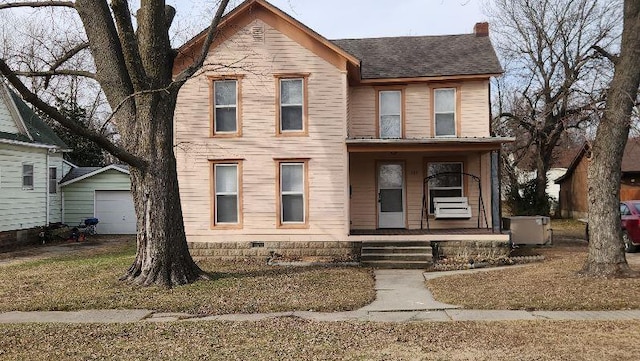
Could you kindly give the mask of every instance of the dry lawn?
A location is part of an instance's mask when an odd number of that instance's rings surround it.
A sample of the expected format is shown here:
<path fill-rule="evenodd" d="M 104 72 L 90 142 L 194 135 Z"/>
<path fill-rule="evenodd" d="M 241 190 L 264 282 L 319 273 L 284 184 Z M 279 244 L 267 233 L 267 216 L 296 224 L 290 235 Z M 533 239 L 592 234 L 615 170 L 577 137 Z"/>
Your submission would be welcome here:
<path fill-rule="evenodd" d="M 0 358 L 4 360 L 79 360 L 98 359 L 121 360 L 391 360 L 582 360 L 590 361 L 637 360 L 640 356 L 636 340 L 640 339 L 640 321 L 605 322 L 601 321 L 578 322 L 528 321 L 498 322 L 432 322 L 395 324 L 373 323 L 320 323 L 291 318 L 281 318 L 256 322 L 182 322 L 162 324 L 70 325 L 48 324 L 0 325 Z"/>
<path fill-rule="evenodd" d="M 80 250 L 74 255 L 37 259 L 19 263 L 15 262 L 0 264 L 0 312 L 9 311 L 107 309 L 148 309 L 164 312 L 185 312 L 201 314 L 255 313 L 300 310 L 332 311 L 357 309 L 369 303 L 375 298 L 374 281 L 371 270 L 352 267 L 331 267 L 295 268 L 271 267 L 259 262 L 221 262 L 205 261 L 199 262 L 200 267 L 212 275 L 212 281 L 200 281 L 190 285 L 167 289 L 156 287 L 136 287 L 117 280 L 132 262 L 134 255 L 134 242 L 115 242 L 110 246 Z"/>
<path fill-rule="evenodd" d="M 554 232 L 554 246 L 544 247 L 520 251 L 520 253 L 537 253 L 546 256 L 544 261 L 520 267 L 473 274 L 451 276 L 430 280 L 427 284 L 438 301 L 456 304 L 472 309 L 514 309 L 537 310 L 611 310 L 640 309 L 640 278 L 628 279 L 595 279 L 583 277 L 578 274 L 586 260 L 588 243 L 583 240 L 566 238 L 584 231 L 584 224 L 581 229 L 575 222 L 567 222 L 568 227 L 562 230 L 561 236 Z M 640 254 L 629 254 L 627 258 L 632 269 L 640 271 Z"/>

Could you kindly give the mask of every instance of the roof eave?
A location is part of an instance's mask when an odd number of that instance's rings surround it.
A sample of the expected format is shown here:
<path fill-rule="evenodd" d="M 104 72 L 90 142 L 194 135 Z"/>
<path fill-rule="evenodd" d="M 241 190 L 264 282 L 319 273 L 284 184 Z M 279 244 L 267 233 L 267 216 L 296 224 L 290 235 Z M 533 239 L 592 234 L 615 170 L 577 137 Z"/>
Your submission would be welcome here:
<path fill-rule="evenodd" d="M 410 77 L 388 78 L 368 78 L 360 79 L 360 84 L 375 84 L 404 83 L 434 82 L 465 80 L 468 79 L 489 79 L 492 77 L 497 77 L 502 75 L 502 73 L 480 73 L 478 74 L 467 74 L 451 75 L 429 76 Z"/>
<path fill-rule="evenodd" d="M 30 147 L 34 148 L 55 149 L 59 149 L 59 147 L 55 145 L 44 144 L 40 143 L 32 143 L 20 141 L 4 139 L 0 139 L 0 143 L 13 145 Z"/>
<path fill-rule="evenodd" d="M 127 169 L 121 168 L 116 165 L 112 164 L 113 165 L 106 166 L 95 171 L 88 173 L 76 178 L 74 178 L 62 183 L 60 183 L 60 186 L 66 186 L 77 182 L 94 176 L 109 170 L 115 170 L 121 172 L 121 173 L 129 175 L 130 173 Z"/>
<path fill-rule="evenodd" d="M 34 139 L 30 133 L 27 126 L 18 109 L 17 105 L 14 100 L 7 85 L 4 81 L 0 81 L 0 97 L 4 98 L 7 105 L 10 113 L 15 123 L 19 130 L 25 134 L 29 139 L 33 141 Z"/>

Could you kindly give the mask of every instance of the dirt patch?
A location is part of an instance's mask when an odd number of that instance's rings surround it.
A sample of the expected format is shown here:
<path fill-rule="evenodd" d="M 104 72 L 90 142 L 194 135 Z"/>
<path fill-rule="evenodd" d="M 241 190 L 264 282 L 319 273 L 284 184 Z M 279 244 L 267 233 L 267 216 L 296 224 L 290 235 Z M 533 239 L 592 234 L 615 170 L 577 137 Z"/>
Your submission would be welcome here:
<path fill-rule="evenodd" d="M 64 241 L 42 245 L 35 245 L 30 247 L 8 252 L 0 253 L 0 266 L 5 265 L 13 265 L 36 260 L 65 256 L 84 255 L 89 255 L 107 252 L 119 247 L 135 241 L 135 236 L 129 235 L 95 235 L 87 238 L 83 242 L 68 241 Z"/>

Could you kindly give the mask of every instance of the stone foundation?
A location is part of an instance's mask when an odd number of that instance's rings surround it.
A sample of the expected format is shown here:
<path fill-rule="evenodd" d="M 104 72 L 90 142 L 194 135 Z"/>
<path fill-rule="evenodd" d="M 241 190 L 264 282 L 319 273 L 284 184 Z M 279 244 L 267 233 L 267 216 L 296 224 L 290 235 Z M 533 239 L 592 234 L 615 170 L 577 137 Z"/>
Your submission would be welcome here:
<path fill-rule="evenodd" d="M 265 259 L 276 257 L 291 259 L 318 258 L 336 260 L 359 260 L 360 254 L 360 242 L 314 241 L 288 242 L 267 241 L 263 242 L 188 242 L 189 249 L 191 254 L 194 258 L 232 259 L 245 259 L 250 258 Z"/>
<path fill-rule="evenodd" d="M 467 262 L 472 259 L 476 261 L 501 259 L 509 257 L 511 250 L 511 246 L 509 241 L 435 241 L 431 242 L 434 254 L 434 260 L 445 258 Z"/>
<path fill-rule="evenodd" d="M 0 252 L 6 252 L 14 250 L 19 248 L 36 244 L 40 242 L 39 237 L 39 233 L 41 230 L 41 228 L 31 228 L 33 229 L 16 230 L 0 232 Z"/>

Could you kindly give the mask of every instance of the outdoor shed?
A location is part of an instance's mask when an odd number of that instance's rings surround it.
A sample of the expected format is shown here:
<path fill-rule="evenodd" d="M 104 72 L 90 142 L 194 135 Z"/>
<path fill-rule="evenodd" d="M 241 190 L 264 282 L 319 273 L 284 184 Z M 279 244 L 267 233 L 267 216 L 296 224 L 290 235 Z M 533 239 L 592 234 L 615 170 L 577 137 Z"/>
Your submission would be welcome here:
<path fill-rule="evenodd" d="M 105 167 L 80 167 L 72 169 L 61 181 L 60 185 L 63 192 L 63 222 L 71 226 L 80 224 L 85 219 L 94 217 L 98 218 L 97 233 L 102 234 L 136 234 L 136 219 L 132 196 L 128 167 L 123 165 L 110 165 Z"/>
<path fill-rule="evenodd" d="M 560 213 L 563 218 L 584 218 L 588 217 L 588 204 L 587 200 L 588 184 L 587 175 L 590 151 L 588 144 L 585 143 L 579 150 L 570 166 L 565 174 L 556 180 L 555 183 L 560 185 L 560 192 L 559 207 Z M 640 199 L 640 138 L 629 138 L 623 156 L 621 169 L 622 173 L 621 178 L 620 201 Z"/>

